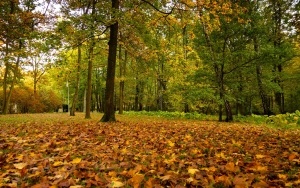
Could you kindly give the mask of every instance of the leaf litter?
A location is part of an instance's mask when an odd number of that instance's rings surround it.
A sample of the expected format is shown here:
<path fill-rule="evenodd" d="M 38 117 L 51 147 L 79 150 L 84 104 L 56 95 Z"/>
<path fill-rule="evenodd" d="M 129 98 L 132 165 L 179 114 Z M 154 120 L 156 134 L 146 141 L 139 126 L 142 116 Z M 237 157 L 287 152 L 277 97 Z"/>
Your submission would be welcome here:
<path fill-rule="evenodd" d="M 31 122 L 1 125 L 0 142 L 0 187 L 31 187 L 35 188 L 76 187 L 178 187 L 287 187 L 300 187 L 300 151 L 299 130 L 282 130 L 248 125 L 198 121 L 171 120 L 155 119 L 138 119 L 134 120 L 130 117 L 115 123 L 100 123 L 95 120 L 85 121 L 63 121 Z"/>

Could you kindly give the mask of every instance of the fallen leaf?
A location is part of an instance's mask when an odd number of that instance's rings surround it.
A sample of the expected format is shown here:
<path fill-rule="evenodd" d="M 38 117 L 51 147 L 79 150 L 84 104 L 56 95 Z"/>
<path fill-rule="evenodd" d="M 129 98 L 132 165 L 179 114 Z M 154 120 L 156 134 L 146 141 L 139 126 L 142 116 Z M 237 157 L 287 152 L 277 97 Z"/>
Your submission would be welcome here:
<path fill-rule="evenodd" d="M 265 155 L 258 154 L 254 156 L 258 159 L 261 159 L 265 157 Z"/>
<path fill-rule="evenodd" d="M 197 172 L 199 172 L 199 170 L 198 169 L 194 169 L 190 168 L 189 170 L 188 168 L 188 173 L 192 175 L 193 175 Z"/>
<path fill-rule="evenodd" d="M 55 167 L 60 166 L 62 166 L 64 163 L 61 161 L 58 161 L 54 162 L 53 166 Z"/>
<path fill-rule="evenodd" d="M 73 164 L 77 164 L 81 162 L 82 159 L 80 158 L 77 158 L 73 159 L 71 163 Z"/>
<path fill-rule="evenodd" d="M 125 184 L 119 181 L 113 181 L 107 186 L 114 188 L 123 187 L 124 185 Z"/>
<path fill-rule="evenodd" d="M 26 167 L 27 165 L 27 163 L 15 163 L 17 164 L 13 164 L 15 168 L 19 169 L 20 170 Z"/>
<path fill-rule="evenodd" d="M 170 147 L 174 147 L 176 145 L 171 141 L 167 141 L 167 142 Z"/>
<path fill-rule="evenodd" d="M 153 178 L 149 178 L 146 182 L 145 184 L 145 188 L 152 188 L 153 186 L 154 179 Z"/>
<path fill-rule="evenodd" d="M 171 177 L 171 175 L 166 175 L 159 178 L 163 181 L 166 181 L 170 179 Z"/>
<path fill-rule="evenodd" d="M 293 160 L 297 157 L 297 153 L 291 153 L 288 158 L 291 162 Z"/>
<path fill-rule="evenodd" d="M 140 185 L 144 178 L 144 175 L 140 174 L 135 174 L 132 178 L 128 180 L 128 183 L 134 187 L 135 188 L 141 187 L 140 186 Z"/>
<path fill-rule="evenodd" d="M 258 182 L 257 182 L 252 185 L 253 188 L 266 188 L 270 187 L 266 182 L 262 181 Z"/>
<path fill-rule="evenodd" d="M 225 167 L 226 170 L 231 172 L 235 172 L 236 170 L 235 171 L 235 166 L 233 162 L 230 162 L 226 164 Z"/>
<path fill-rule="evenodd" d="M 218 177 L 214 180 L 217 182 L 223 183 L 221 184 L 225 185 L 225 187 L 230 187 L 232 183 L 229 177 L 227 176 L 223 175 Z"/>

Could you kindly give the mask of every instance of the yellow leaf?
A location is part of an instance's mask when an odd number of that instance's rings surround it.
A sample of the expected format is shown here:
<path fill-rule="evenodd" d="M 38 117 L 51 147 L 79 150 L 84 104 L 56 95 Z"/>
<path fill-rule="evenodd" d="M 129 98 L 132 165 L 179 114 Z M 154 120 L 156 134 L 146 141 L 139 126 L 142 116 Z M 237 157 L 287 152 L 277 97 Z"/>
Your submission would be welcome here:
<path fill-rule="evenodd" d="M 226 159 L 226 157 L 222 151 L 221 153 L 217 153 L 216 156 L 217 157 L 224 159 Z"/>
<path fill-rule="evenodd" d="M 70 188 L 82 188 L 84 187 L 80 185 L 77 185 L 73 186 L 68 187 Z"/>
<path fill-rule="evenodd" d="M 167 141 L 169 146 L 172 147 L 175 145 L 172 141 Z"/>
<path fill-rule="evenodd" d="M 13 164 L 15 168 L 19 169 L 20 170 L 26 167 L 27 165 L 27 163 L 15 163 L 17 164 Z"/>
<path fill-rule="evenodd" d="M 236 142 L 233 138 L 232 140 L 232 144 L 238 147 L 241 147 L 241 142 L 237 141 Z"/>
<path fill-rule="evenodd" d="M 112 177 L 117 177 L 117 173 L 115 171 L 111 171 L 107 174 Z"/>
<path fill-rule="evenodd" d="M 188 173 L 192 175 L 193 175 L 197 172 L 199 172 L 199 170 L 197 169 L 188 169 Z"/>
<path fill-rule="evenodd" d="M 73 159 L 71 163 L 73 164 L 77 164 L 81 162 L 81 158 L 76 158 L 74 159 Z"/>
<path fill-rule="evenodd" d="M 192 136 L 188 134 L 188 135 L 185 136 L 185 139 L 188 140 L 192 140 L 193 137 Z"/>
<path fill-rule="evenodd" d="M 265 157 L 265 155 L 257 154 L 256 157 L 257 159 L 261 159 Z"/>
<path fill-rule="evenodd" d="M 279 179 L 281 179 L 286 180 L 287 178 L 287 176 L 283 174 L 278 174 Z"/>
<path fill-rule="evenodd" d="M 60 161 L 55 161 L 57 162 L 54 162 L 53 166 L 55 167 L 63 165 L 64 163 Z"/>
<path fill-rule="evenodd" d="M 123 187 L 124 185 L 125 184 L 119 181 L 112 181 L 109 186 L 110 187 L 116 188 L 119 187 Z"/>

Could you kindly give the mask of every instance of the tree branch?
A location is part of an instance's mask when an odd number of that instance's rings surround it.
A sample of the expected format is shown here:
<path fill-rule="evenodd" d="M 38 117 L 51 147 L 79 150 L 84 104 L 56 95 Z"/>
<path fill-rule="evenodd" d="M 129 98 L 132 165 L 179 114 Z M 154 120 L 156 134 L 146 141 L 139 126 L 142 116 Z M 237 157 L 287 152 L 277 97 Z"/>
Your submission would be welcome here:
<path fill-rule="evenodd" d="M 149 5 L 157 11 L 161 13 L 162 14 L 168 15 L 172 14 L 173 11 L 175 7 L 175 5 L 173 6 L 170 12 L 165 12 L 161 10 L 148 1 L 146 0 L 140 0 L 143 2 Z"/>

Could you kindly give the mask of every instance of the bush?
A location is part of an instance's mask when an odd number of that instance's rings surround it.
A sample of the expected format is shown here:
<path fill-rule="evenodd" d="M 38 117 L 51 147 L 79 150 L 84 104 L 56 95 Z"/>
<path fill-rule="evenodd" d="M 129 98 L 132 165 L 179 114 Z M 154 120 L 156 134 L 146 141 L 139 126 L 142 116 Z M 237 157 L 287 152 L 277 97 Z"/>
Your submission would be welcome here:
<path fill-rule="evenodd" d="M 33 89 L 28 87 L 17 87 L 13 90 L 10 102 L 10 107 L 9 112 L 12 113 L 33 113 L 52 112 L 56 110 L 62 105 L 62 101 L 53 91 L 49 91 L 43 90 L 42 92 L 38 92 L 34 95 Z M 1 103 L 3 101 L 2 97 L 4 96 L 0 95 L 0 99 Z"/>

